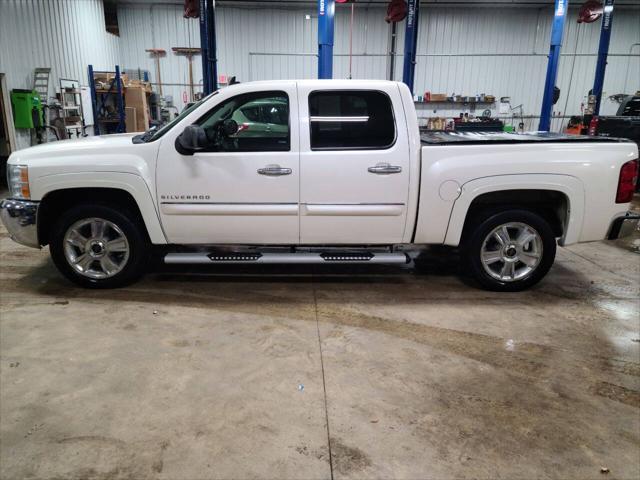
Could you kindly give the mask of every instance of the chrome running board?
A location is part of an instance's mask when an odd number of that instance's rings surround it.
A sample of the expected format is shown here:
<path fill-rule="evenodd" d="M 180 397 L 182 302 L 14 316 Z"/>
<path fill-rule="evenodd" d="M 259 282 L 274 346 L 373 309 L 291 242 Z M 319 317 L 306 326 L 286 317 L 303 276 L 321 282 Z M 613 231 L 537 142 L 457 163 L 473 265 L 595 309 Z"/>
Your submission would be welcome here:
<path fill-rule="evenodd" d="M 404 252 L 387 253 L 361 252 L 327 252 L 311 253 L 307 252 L 293 253 L 272 253 L 250 252 L 235 253 L 231 252 L 216 252 L 212 253 L 200 252 L 192 253 L 168 253 L 164 258 L 164 264 L 346 264 L 402 264 L 410 262 L 410 257 Z"/>

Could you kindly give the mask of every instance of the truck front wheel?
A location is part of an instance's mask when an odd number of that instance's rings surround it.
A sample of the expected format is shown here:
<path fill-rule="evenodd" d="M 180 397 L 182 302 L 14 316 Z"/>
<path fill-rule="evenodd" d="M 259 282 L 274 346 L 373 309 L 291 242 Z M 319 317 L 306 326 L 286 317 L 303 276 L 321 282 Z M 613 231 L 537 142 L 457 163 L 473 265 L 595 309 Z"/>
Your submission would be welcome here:
<path fill-rule="evenodd" d="M 530 287 L 540 281 L 547 273 L 554 262 L 556 250 L 556 241 L 552 228 L 542 216 L 527 210 L 509 210 L 482 216 L 476 224 L 470 228 L 463 245 L 464 256 L 473 276 L 483 288 L 496 291 L 519 291 Z"/>
<path fill-rule="evenodd" d="M 50 252 L 55 265 L 68 279 L 81 286 L 91 288 L 115 288 L 131 283 L 143 274 L 149 257 L 149 246 L 144 233 L 132 214 L 102 205 L 81 205 L 64 212 L 53 226 L 50 244 Z"/>

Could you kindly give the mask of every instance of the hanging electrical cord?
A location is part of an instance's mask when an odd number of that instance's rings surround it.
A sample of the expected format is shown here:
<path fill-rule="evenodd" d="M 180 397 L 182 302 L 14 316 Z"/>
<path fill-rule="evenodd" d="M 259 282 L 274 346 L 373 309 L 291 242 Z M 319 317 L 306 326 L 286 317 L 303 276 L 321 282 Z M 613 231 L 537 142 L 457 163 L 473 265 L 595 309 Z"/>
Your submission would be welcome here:
<path fill-rule="evenodd" d="M 354 13 L 355 0 L 351 2 L 351 9 L 350 26 L 349 49 L 349 72 L 348 79 L 352 79 L 352 68 L 353 36 Z"/>
<path fill-rule="evenodd" d="M 563 111 L 563 115 L 566 116 L 567 108 L 568 106 L 569 96 L 571 89 L 574 70 L 576 60 L 577 56 L 577 51 L 579 43 L 580 35 L 581 31 L 582 23 L 578 23 L 576 35 L 576 39 L 572 64 L 570 73 L 569 78 L 569 84 L 567 89 L 566 96 L 565 105 Z M 564 127 L 564 119 L 561 119 L 560 130 L 561 134 Z"/>

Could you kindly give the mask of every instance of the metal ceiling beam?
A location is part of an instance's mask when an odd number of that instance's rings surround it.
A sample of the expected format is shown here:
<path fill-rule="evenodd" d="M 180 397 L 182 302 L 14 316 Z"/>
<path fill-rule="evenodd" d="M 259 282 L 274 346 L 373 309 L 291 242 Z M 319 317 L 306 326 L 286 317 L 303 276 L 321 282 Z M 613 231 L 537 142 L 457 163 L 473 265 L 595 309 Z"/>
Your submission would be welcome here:
<path fill-rule="evenodd" d="M 440 7 L 462 7 L 466 8 L 475 7 L 491 7 L 508 8 L 531 7 L 550 7 L 554 5 L 554 0 L 517 0 L 511 1 L 489 0 L 421 0 L 419 4 L 437 8 Z M 232 7 L 237 6 L 289 7 L 293 6 L 300 7 L 306 7 L 316 5 L 318 0 L 218 0 L 218 6 Z M 390 0 L 360 0 L 357 4 L 364 7 L 386 7 Z M 618 0 L 616 5 L 623 6 L 631 6 L 638 7 L 637 0 Z M 136 0 L 131 0 L 131 3 L 137 3 Z M 153 2 L 158 0 L 149 0 Z M 175 4 L 181 4 L 179 1 Z M 128 0 L 120 0 L 125 2 Z"/>
<path fill-rule="evenodd" d="M 335 4 L 335 0 L 318 0 L 318 79 L 332 79 L 332 73 L 333 53 L 334 37 L 334 24 Z"/>
<path fill-rule="evenodd" d="M 568 7 L 569 0 L 555 0 L 554 15 L 552 26 L 550 48 L 543 100 L 540 118 L 539 131 L 550 131 L 553 104 L 554 88 L 556 83 L 558 67 L 565 21 Z"/>
<path fill-rule="evenodd" d="M 403 81 L 409 88 L 413 94 L 417 46 L 419 11 L 419 0 L 407 0 L 408 10 L 406 19 L 403 73 Z"/>
<path fill-rule="evenodd" d="M 206 96 L 217 89 L 217 68 L 216 45 L 215 12 L 214 0 L 200 0 L 200 15 L 199 19 L 203 74 L 203 91 Z"/>
<path fill-rule="evenodd" d="M 608 55 L 613 17 L 614 0 L 605 0 L 602 19 L 597 61 L 595 75 L 594 84 L 592 94 L 596 97 L 596 101 L 593 114 L 598 115 L 600 107 Z"/>

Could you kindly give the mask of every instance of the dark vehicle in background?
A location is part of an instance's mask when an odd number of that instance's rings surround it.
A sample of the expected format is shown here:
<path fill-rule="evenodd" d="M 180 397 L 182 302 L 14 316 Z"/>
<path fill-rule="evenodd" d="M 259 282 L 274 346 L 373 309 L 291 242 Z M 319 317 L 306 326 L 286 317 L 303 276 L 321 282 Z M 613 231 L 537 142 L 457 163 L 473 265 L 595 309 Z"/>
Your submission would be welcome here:
<path fill-rule="evenodd" d="M 619 107 L 615 116 L 602 116 L 586 115 L 581 119 L 578 117 L 572 117 L 566 133 L 583 134 L 591 136 L 613 137 L 630 139 L 640 146 L 640 92 L 636 92 L 636 94 L 625 97 Z M 636 191 L 640 191 L 640 176 L 636 187 Z"/>
<path fill-rule="evenodd" d="M 589 121 L 584 123 L 589 125 L 587 133 L 592 136 L 605 136 L 631 139 L 640 144 L 640 95 L 626 97 L 621 104 L 615 116 L 592 116 L 590 119 L 584 118 Z"/>
<path fill-rule="evenodd" d="M 615 116 L 593 116 L 589 121 L 588 135 L 592 135 L 625 138 L 635 141 L 640 147 L 640 95 L 635 95 L 626 97 L 621 104 Z M 640 191 L 640 175 L 636 187 L 636 191 Z"/>

